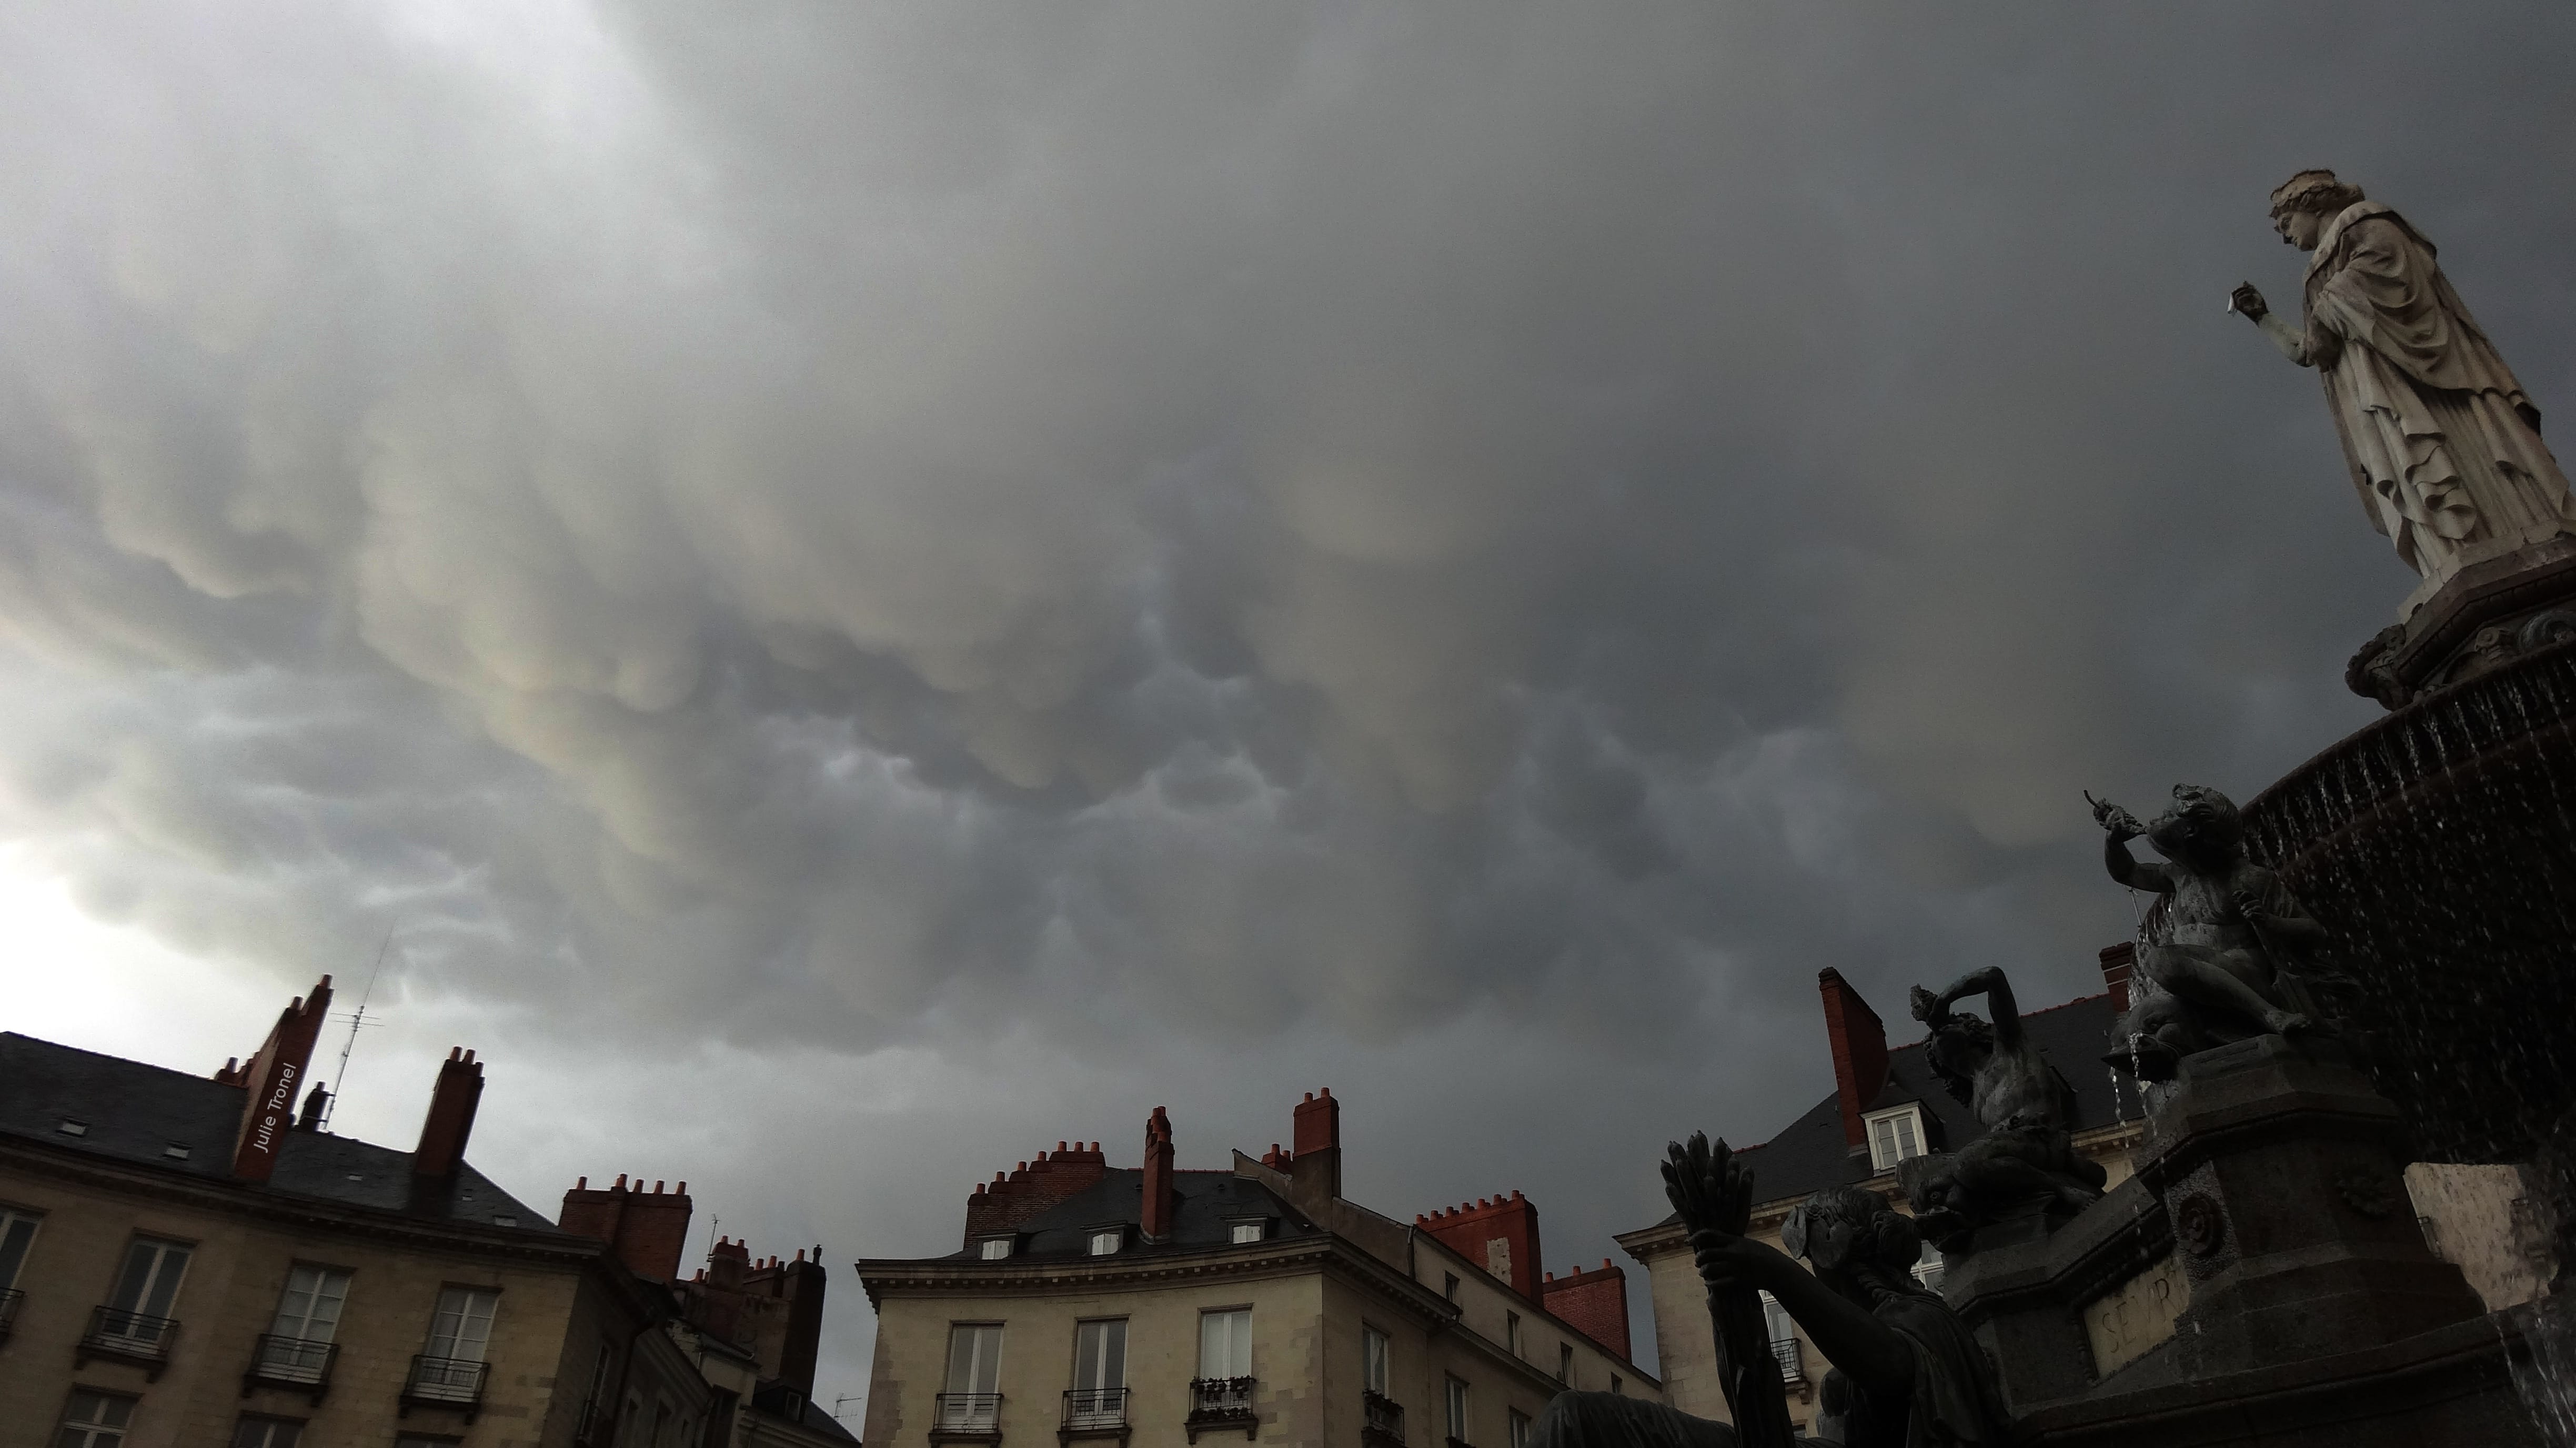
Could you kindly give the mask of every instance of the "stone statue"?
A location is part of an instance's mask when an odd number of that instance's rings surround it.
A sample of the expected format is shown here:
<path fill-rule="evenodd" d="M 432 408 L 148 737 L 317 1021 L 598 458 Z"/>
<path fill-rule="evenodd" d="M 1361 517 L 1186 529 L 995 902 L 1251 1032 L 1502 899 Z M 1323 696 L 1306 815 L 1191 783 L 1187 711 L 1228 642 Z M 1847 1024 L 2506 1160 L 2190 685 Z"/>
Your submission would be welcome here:
<path fill-rule="evenodd" d="M 1997 1223 L 2049 1216 L 2068 1217 L 2101 1197 L 2108 1176 L 2100 1164 L 2077 1155 L 2071 1143 L 2072 1089 L 2024 1033 L 2008 981 L 2002 969 L 1989 967 L 1965 974 L 1937 995 L 1917 985 L 1911 993 L 1912 1015 L 1930 1029 L 1925 1059 L 1954 1097 L 1973 1111 L 1985 1132 L 1959 1150 L 1910 1158 L 1896 1167 L 1900 1184 L 1915 1207 L 1915 1224 L 1922 1237 L 1949 1253 L 1969 1251 L 1974 1231 Z M 1995 1021 L 1949 1009 L 1961 996 L 1983 994 Z"/>
<path fill-rule="evenodd" d="M 1783 1224 L 1787 1254 L 1745 1234 L 1734 1208 L 1752 1198 L 1752 1175 L 1724 1147 L 1696 1134 L 1688 1145 L 1674 1144 L 1665 1168 L 1669 1194 L 1683 1217 L 1721 1334 L 1721 1367 L 1726 1366 L 1725 1312 L 1735 1303 L 1769 1292 L 1834 1366 L 1822 1394 L 1838 1406 L 1843 1448 L 1933 1448 L 1937 1445 L 2001 1445 L 2012 1429 L 1990 1362 L 1962 1320 L 1910 1275 L 1921 1245 L 1911 1221 L 1874 1194 L 1852 1186 L 1813 1193 Z M 1660 1405 L 1605 1393 L 1565 1392 L 1552 1399 L 1532 1434 L 1535 1448 L 1772 1448 L 1788 1444 L 1784 1390 L 1766 1347 L 1757 1372 L 1725 1376 L 1731 1407 L 1744 1431 Z M 1813 1272 L 1801 1268 L 1791 1254 L 1805 1257 Z"/>
<path fill-rule="evenodd" d="M 2302 171 L 2271 194 L 2273 224 L 2286 243 L 2312 253 L 2304 281 L 2304 325 L 2294 326 L 2270 311 L 2261 293 L 2248 283 L 2233 292 L 2229 308 L 2250 318 L 2292 362 L 2318 368 L 2356 488 L 2375 527 L 2393 540 L 2399 556 L 2432 584 L 2448 577 L 2463 565 L 2567 533 L 2576 534 L 2576 498 L 2539 434 L 2540 414 L 2436 264 L 2434 247 L 2395 212 L 2325 170 Z"/>
<path fill-rule="evenodd" d="M 2092 801 L 2095 817 L 2106 831 L 2105 864 L 2115 882 L 2160 894 L 2158 941 L 2141 941 L 2137 971 L 2154 989 L 2137 1000 L 2118 1028 L 2122 1039 L 2104 1059 L 2149 1081 L 2171 1080 L 2181 1056 L 2256 1034 L 2305 1032 L 2319 1025 L 2307 961 L 2328 936 L 2274 873 L 2246 856 L 2238 808 L 2225 795 L 2203 786 L 2176 785 L 2171 807 L 2152 824 L 2142 825 L 2128 811 L 2107 801 Z M 2137 862 L 2126 842 L 2142 834 L 2169 864 Z"/>

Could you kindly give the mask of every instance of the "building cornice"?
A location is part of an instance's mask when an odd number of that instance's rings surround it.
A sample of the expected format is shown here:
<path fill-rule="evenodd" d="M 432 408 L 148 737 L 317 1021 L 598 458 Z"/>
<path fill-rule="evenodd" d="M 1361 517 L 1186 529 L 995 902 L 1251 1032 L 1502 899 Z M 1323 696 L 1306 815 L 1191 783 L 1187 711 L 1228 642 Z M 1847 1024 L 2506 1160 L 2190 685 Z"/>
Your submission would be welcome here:
<path fill-rule="evenodd" d="M 418 1250 L 429 1249 L 509 1259 L 577 1271 L 600 1259 L 607 1245 L 590 1238 L 417 1217 L 231 1182 L 177 1174 L 115 1161 L 12 1135 L 0 1137 L 0 1171 L 137 1197 L 176 1208 L 252 1220 L 268 1225 L 336 1232 Z"/>
<path fill-rule="evenodd" d="M 1455 1318 L 1456 1307 L 1335 1234 L 1254 1244 L 1228 1245 L 1186 1253 L 1122 1253 L 1104 1257 L 1016 1258 L 988 1261 L 976 1258 L 862 1259 L 853 1265 L 873 1307 L 889 1294 L 936 1296 L 973 1295 L 1037 1295 L 1111 1287 L 1165 1285 L 1212 1278 L 1265 1278 L 1329 1272 L 1371 1288 L 1434 1324 Z"/>

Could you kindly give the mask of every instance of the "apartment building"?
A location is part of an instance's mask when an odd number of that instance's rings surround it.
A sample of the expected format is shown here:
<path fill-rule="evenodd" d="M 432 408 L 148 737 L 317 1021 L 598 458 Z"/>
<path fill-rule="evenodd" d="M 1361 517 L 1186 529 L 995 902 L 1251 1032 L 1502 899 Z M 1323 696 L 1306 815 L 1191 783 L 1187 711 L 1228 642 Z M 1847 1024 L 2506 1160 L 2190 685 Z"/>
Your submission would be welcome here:
<path fill-rule="evenodd" d="M 321 1130 L 328 1095 L 304 1080 L 330 998 L 329 978 L 287 1008 L 248 1066 L 233 1061 L 209 1079 L 9 1033 L 0 1034 L 0 1448 L 345 1448 L 748 1448 L 752 1443 L 848 1444 L 849 1434 L 808 1424 L 808 1404 L 781 1402 L 791 1362 L 743 1324 L 820 1314 L 820 1264 L 798 1277 L 811 1306 L 710 1314 L 721 1290 L 674 1280 L 688 1213 L 686 1190 L 575 1191 L 566 1206 L 591 1218 L 559 1226 L 468 1164 L 466 1154 L 483 1089 L 483 1065 L 460 1049 L 439 1067 L 417 1145 L 406 1153 Z M 807 1393 L 814 1350 L 802 1346 Z"/>
<path fill-rule="evenodd" d="M 1893 1173 L 1898 1161 L 1966 1143 L 1982 1130 L 1970 1112 L 1947 1092 L 1924 1059 L 1921 1043 L 1890 1047 L 1881 1017 L 1837 971 L 1819 974 L 1827 1048 L 1837 1088 L 1762 1144 L 1740 1148 L 1736 1155 L 1755 1172 L 1759 1201 L 1749 1233 L 1777 1247 L 1787 1214 L 1814 1191 L 1830 1186 L 1860 1185 L 1911 1211 Z M 2133 1084 L 2109 1071 L 2100 1061 L 2126 1000 L 2133 948 L 2124 944 L 2101 952 L 2107 992 L 2021 1015 L 2025 1031 L 2074 1089 L 2074 1147 L 2104 1166 L 2111 1186 L 2131 1176 L 2131 1154 L 2144 1126 L 2145 1107 Z M 1714 1338 L 1703 1286 L 1678 1219 L 1669 1217 L 1654 1225 L 1616 1238 L 1648 1271 L 1660 1366 L 1673 1407 L 1723 1422 L 1729 1414 L 1716 1373 Z M 1783 1310 L 1770 1306 L 1773 1351 L 1790 1391 L 1790 1408 L 1801 1432 L 1812 1431 L 1826 1363 Z M 1937 1289 L 1942 1269 L 1939 1253 L 1927 1247 L 1916 1276 Z"/>
<path fill-rule="evenodd" d="M 1540 1273 L 1536 1210 L 1519 1193 L 1404 1224 L 1341 1197 L 1340 1104 L 1327 1089 L 1295 1107 L 1291 1149 L 1234 1154 L 1223 1169 L 1178 1169 L 1168 1112 L 1151 1114 L 1139 1167 L 1111 1168 L 1098 1144 L 1064 1144 L 973 1191 L 959 1251 L 944 1257 L 857 1264 L 880 1322 L 864 1434 L 871 1445 L 1198 1441 L 1209 1436 L 1275 1443 L 1520 1448 L 1545 1402 L 1568 1385 L 1662 1399 L 1661 1383 L 1628 1360 L 1624 1273 L 1611 1265 L 1559 1279 Z"/>

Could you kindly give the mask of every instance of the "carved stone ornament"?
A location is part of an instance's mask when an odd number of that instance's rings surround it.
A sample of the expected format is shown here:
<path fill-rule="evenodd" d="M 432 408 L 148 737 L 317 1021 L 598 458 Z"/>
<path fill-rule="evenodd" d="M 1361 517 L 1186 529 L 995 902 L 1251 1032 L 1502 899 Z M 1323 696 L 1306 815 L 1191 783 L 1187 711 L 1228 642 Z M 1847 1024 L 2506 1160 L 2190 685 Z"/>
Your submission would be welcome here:
<path fill-rule="evenodd" d="M 2215 1199 L 2204 1192 L 2192 1192 L 2176 1204 L 2173 1211 L 2176 1240 L 2195 1257 L 2206 1258 L 2213 1256 L 2223 1247 L 2226 1233 L 2224 1213 Z"/>

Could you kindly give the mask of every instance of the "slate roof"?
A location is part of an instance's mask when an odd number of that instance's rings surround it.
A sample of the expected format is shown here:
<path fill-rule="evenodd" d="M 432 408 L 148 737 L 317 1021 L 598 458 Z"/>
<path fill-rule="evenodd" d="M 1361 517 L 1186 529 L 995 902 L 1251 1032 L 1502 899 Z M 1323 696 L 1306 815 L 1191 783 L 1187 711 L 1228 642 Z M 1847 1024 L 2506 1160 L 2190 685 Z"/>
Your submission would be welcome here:
<path fill-rule="evenodd" d="M 2108 994 L 2080 998 L 2062 1005 L 2022 1014 L 2023 1027 L 2044 1056 L 2073 1087 L 2076 1103 L 2074 1130 L 2080 1132 L 2143 1117 L 2143 1105 L 2134 1088 L 2116 1079 L 2101 1059 L 2118 1014 Z M 1845 1140 L 1837 1094 L 1829 1094 L 1765 1143 L 1738 1149 L 1737 1156 L 1756 1173 L 1756 1200 L 1767 1203 L 1802 1197 L 1826 1187 L 1861 1183 L 1873 1176 L 1866 1153 L 1854 1157 Z M 1931 1133 L 1930 1150 L 1956 1149 L 1981 1133 L 1970 1109 L 1954 1100 L 1924 1059 L 1921 1041 L 1890 1049 L 1889 1084 L 1863 1109 L 1873 1111 L 1919 1101 Z M 1658 1226 L 1679 1220 L 1669 1215 Z"/>
<path fill-rule="evenodd" d="M 1188 1252 L 1230 1244 L 1233 1222 L 1250 1216 L 1270 1219 L 1267 1240 L 1325 1236 L 1326 1232 L 1261 1183 L 1224 1170 L 1175 1170 L 1172 1179 L 1178 1202 L 1166 1241 L 1148 1244 L 1132 1233 L 1141 1225 L 1143 1171 L 1138 1168 L 1110 1168 L 1098 1183 L 1018 1225 L 1014 1258 L 1088 1255 L 1091 1233 L 1114 1224 L 1131 1230 L 1121 1255 Z M 951 1257 L 976 1258 L 978 1251 L 971 1245 Z"/>
<path fill-rule="evenodd" d="M 288 1131 L 271 1181 L 264 1186 L 232 1181 L 229 1173 L 247 1088 L 8 1032 L 0 1032 L 0 1134 L 233 1187 L 429 1219 L 493 1226 L 498 1218 L 514 1218 L 517 1229 L 558 1234 L 552 1221 L 509 1195 L 467 1163 L 452 1180 L 424 1193 L 415 1187 L 410 1154 L 323 1132 Z M 87 1126 L 86 1134 L 74 1138 L 59 1131 L 66 1118 Z M 173 1145 L 189 1148 L 184 1161 L 166 1154 Z"/>

